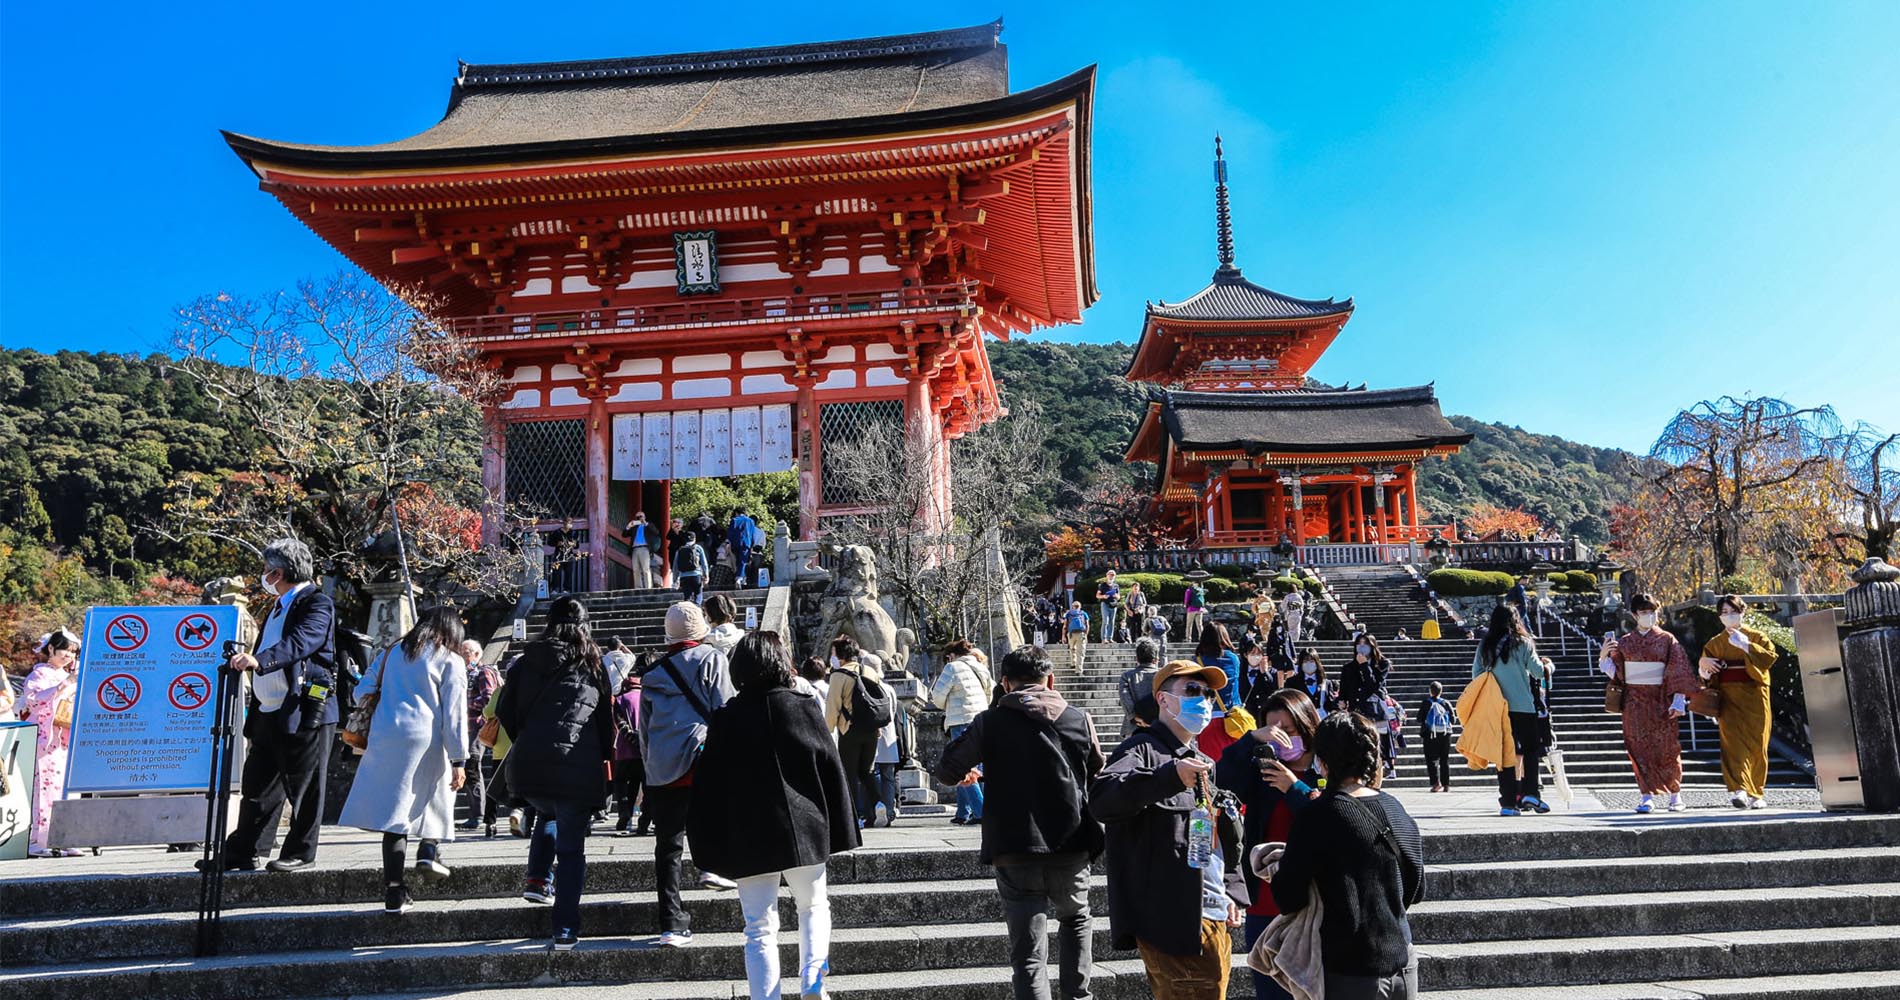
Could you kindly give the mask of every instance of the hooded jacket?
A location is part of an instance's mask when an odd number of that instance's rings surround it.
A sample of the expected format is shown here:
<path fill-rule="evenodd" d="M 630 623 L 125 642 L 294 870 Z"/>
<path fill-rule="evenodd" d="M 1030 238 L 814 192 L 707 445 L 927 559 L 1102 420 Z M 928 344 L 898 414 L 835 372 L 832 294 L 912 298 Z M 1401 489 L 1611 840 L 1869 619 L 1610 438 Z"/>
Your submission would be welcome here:
<path fill-rule="evenodd" d="M 931 703 L 945 711 L 944 725 L 946 729 L 970 724 L 982 712 L 990 707 L 990 695 L 994 684 L 987 669 L 975 655 L 965 655 L 950 661 L 940 673 L 931 691 Z"/>
<path fill-rule="evenodd" d="M 709 718 L 734 695 L 725 655 L 708 645 L 692 642 L 653 659 L 641 676 L 640 753 L 645 765 L 645 777 L 649 788 L 677 784 L 691 772 L 705 741 Z M 688 685 L 707 713 L 704 717 L 680 689 L 680 681 Z M 674 669 L 670 670 L 664 665 L 670 660 Z"/>
<path fill-rule="evenodd" d="M 604 800 L 603 761 L 611 759 L 613 744 L 611 701 L 604 687 L 605 678 L 588 678 L 583 662 L 561 644 L 544 640 L 532 643 L 516 661 L 496 700 L 496 717 L 513 743 L 505 763 L 508 786 L 522 796 L 583 801 L 595 809 Z"/>
<path fill-rule="evenodd" d="M 1062 855 L 1094 857 L 1103 849 L 1103 830 L 1088 810 L 1088 786 L 1104 764 L 1091 718 L 1048 687 L 1031 685 L 1003 695 L 994 706 L 977 715 L 964 732 L 945 749 L 934 774 L 944 784 L 955 784 L 980 763 L 984 769 L 985 796 L 979 859 L 988 864 L 1010 864 Z"/>
<path fill-rule="evenodd" d="M 1195 751 L 1181 743 L 1171 728 L 1159 724 L 1132 735 L 1119 746 L 1089 789 L 1089 809 L 1106 824 L 1107 863 L 1112 945 L 1119 950 L 1132 950 L 1140 940 L 1169 955 L 1201 955 L 1202 874 L 1188 865 L 1188 824 L 1197 797 L 1181 780 L 1174 760 Z M 1229 897 L 1242 908 L 1248 906 L 1239 825 L 1217 808 L 1215 826 L 1225 866 L 1224 881 Z"/>
<path fill-rule="evenodd" d="M 710 629 L 702 641 L 729 657 L 732 650 L 746 634 L 744 628 L 732 622 L 723 622 Z"/>

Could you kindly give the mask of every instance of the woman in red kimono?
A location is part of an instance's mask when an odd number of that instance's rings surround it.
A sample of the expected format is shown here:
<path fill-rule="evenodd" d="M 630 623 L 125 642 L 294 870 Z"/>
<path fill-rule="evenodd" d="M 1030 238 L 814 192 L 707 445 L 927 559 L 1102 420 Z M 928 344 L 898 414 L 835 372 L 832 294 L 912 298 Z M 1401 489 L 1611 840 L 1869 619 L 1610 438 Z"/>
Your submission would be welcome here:
<path fill-rule="evenodd" d="M 1651 813 L 1656 796 L 1669 795 L 1668 810 L 1677 813 L 1685 808 L 1680 793 L 1682 774 L 1679 720 L 1687 710 L 1686 700 L 1700 685 L 1680 643 L 1658 624 L 1659 603 L 1647 592 L 1633 596 L 1629 604 L 1637 629 L 1605 644 L 1600 669 L 1624 686 L 1622 715 L 1624 739 L 1641 796 L 1635 812 Z"/>

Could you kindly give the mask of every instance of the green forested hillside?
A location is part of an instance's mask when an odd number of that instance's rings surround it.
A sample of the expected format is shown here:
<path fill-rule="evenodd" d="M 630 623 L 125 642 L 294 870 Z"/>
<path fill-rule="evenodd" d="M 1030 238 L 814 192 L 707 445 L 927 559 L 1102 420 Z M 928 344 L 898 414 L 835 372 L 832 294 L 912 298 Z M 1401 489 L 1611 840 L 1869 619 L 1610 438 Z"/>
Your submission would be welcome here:
<path fill-rule="evenodd" d="M 1421 503 L 1435 521 L 1465 518 L 1476 504 L 1522 509 L 1534 515 L 1548 528 L 1567 538 L 1576 537 L 1594 545 L 1608 541 L 1610 508 L 1629 499 L 1631 484 L 1626 472 L 1630 454 L 1621 450 L 1599 448 L 1498 423 L 1483 423 L 1466 416 L 1450 416 L 1451 422 L 1475 436 L 1473 442 L 1451 458 L 1429 462 L 1422 471 Z"/>
<path fill-rule="evenodd" d="M 1608 539 L 1608 508 L 1628 497 L 1628 485 L 1622 474 L 1628 454 L 1460 416 L 1451 416 L 1452 423 L 1477 436 L 1471 445 L 1452 459 L 1430 462 L 1421 473 L 1423 507 L 1435 522 L 1464 517 L 1478 504 L 1524 509 L 1566 537 L 1575 536 L 1595 545 Z M 989 345 L 993 366 L 1008 401 L 1035 401 L 1047 422 L 1051 452 L 1069 485 L 1085 484 L 1119 462 L 1143 409 L 1143 391 L 1120 381 L 1133 349 L 1127 344 L 1069 344 L 1029 338 Z M 1061 498 L 1049 499 L 1050 510 L 1060 510 Z"/>

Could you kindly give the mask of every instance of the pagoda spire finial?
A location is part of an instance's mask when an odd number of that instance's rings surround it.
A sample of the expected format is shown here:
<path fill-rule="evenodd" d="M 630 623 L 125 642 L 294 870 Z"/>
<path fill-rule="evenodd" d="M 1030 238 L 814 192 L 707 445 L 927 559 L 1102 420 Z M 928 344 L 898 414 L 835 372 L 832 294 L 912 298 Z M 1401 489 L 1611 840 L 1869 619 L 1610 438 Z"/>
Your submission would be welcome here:
<path fill-rule="evenodd" d="M 1215 163 L 1217 230 L 1217 251 L 1219 266 L 1215 273 L 1216 279 L 1238 277 L 1241 271 L 1234 265 L 1234 245 L 1228 196 L 1226 167 L 1220 136 L 1217 132 L 1215 139 Z"/>

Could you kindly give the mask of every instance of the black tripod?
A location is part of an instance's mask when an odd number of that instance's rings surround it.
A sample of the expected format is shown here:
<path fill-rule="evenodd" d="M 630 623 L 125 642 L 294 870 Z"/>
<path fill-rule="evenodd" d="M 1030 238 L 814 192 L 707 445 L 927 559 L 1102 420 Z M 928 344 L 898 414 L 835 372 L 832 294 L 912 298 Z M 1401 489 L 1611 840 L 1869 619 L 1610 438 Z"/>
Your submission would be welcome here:
<path fill-rule="evenodd" d="M 228 640 L 222 648 L 226 662 L 218 669 L 215 684 L 215 710 L 212 730 L 212 759 L 207 788 L 207 816 L 204 842 L 195 954 L 201 957 L 218 955 L 221 945 L 221 923 L 225 866 L 225 841 L 232 771 L 237 737 L 234 726 L 238 710 L 237 699 L 241 688 L 228 660 L 245 649 L 241 644 Z"/>

